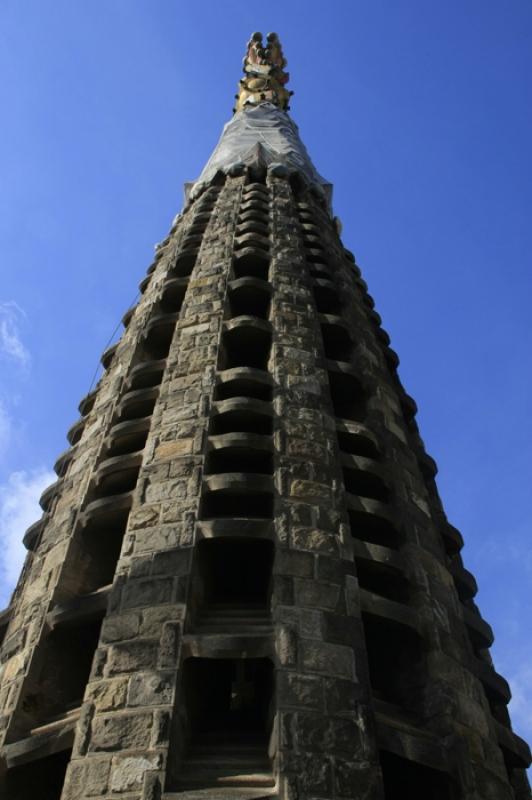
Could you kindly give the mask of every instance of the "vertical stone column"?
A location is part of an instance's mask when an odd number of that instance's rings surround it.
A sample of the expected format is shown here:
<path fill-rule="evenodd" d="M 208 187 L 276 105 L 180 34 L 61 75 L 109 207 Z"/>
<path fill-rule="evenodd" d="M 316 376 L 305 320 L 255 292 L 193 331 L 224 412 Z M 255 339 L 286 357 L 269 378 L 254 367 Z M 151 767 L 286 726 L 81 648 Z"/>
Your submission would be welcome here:
<path fill-rule="evenodd" d="M 272 319 L 274 327 L 273 369 L 276 388 L 277 506 L 275 516 L 277 547 L 274 581 L 274 613 L 278 662 L 278 708 L 281 797 L 339 797 L 376 798 L 382 796 L 374 734 L 369 709 L 369 694 L 357 583 L 347 527 L 333 416 L 331 412 L 320 332 L 301 243 L 296 209 L 289 182 L 280 178 L 271 178 L 272 214 L 274 307 Z"/>
<path fill-rule="evenodd" d="M 186 298 L 172 343 L 128 523 L 125 544 L 91 676 L 62 797 L 66 800 L 88 796 L 102 798 L 120 796 L 134 800 L 160 797 L 164 781 L 172 717 L 180 670 L 180 644 L 186 615 L 196 520 L 199 503 L 204 447 L 222 319 L 223 300 L 231 250 L 235 207 L 240 193 L 229 182 L 221 192 L 189 282 Z"/>

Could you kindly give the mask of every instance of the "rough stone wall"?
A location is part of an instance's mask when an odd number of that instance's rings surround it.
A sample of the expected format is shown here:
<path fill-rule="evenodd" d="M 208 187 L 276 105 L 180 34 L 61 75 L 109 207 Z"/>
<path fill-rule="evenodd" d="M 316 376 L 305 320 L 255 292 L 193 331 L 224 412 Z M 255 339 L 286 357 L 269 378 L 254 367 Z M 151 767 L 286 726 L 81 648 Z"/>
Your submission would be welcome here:
<path fill-rule="evenodd" d="M 492 633 L 474 606 L 475 582 L 460 560 L 461 535 L 446 521 L 434 484 L 435 464 L 424 450 L 414 419 L 416 408 L 397 377 L 398 361 L 351 254 L 344 249 L 321 200 L 272 168 L 263 186 L 242 171 L 202 194 L 177 221 L 142 286 L 143 295 L 117 347 L 103 355 L 106 372 L 93 395 L 80 404 L 84 415 L 71 431 L 72 449 L 58 459 L 59 481 L 43 495 L 45 518 L 26 536 L 31 550 L 12 602 L 9 625 L 1 652 L 0 694 L 3 780 L 9 791 L 12 771 L 73 747 L 61 798 L 147 800 L 182 795 L 190 724 L 185 672 L 203 659 L 269 662 L 275 671 L 268 752 L 276 785 L 267 791 L 285 798 L 400 798 L 396 770 L 404 769 L 410 795 L 472 800 L 522 800 L 529 796 L 526 780 L 527 746 L 512 733 L 507 713 L 508 687 L 489 661 Z M 238 540 L 272 544 L 274 553 L 268 619 L 226 630 L 202 628 L 204 544 Z M 248 456 L 252 467 L 231 469 Z M 14 800 L 25 798 L 24 789 L 15 789 Z"/>

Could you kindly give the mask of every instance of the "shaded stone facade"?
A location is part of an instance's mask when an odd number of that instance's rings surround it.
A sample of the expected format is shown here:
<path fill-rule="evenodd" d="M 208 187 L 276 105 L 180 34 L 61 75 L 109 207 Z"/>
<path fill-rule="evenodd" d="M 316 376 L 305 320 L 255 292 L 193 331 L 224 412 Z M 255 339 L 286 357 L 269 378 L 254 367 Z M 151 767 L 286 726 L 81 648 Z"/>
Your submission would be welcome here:
<path fill-rule="evenodd" d="M 424 449 L 415 421 L 416 407 L 397 378 L 398 361 L 353 257 L 342 245 L 322 192 L 276 164 L 267 166 L 258 162 L 232 166 L 199 189 L 162 244 L 141 286 L 141 302 L 125 314 L 123 337 L 101 357 L 106 374 L 80 405 L 81 418 L 69 430 L 70 447 L 56 462 L 57 482 L 42 495 L 43 518 L 25 534 L 29 554 L 9 609 L 4 613 L 0 688 L 1 796 L 15 800 L 242 798 L 273 796 L 289 800 L 313 798 L 479 800 L 526 800 L 529 748 L 512 732 L 506 708 L 511 693 L 488 656 L 493 635 L 474 604 L 475 580 L 461 563 L 462 536 L 447 521 L 435 487 L 436 465 Z"/>

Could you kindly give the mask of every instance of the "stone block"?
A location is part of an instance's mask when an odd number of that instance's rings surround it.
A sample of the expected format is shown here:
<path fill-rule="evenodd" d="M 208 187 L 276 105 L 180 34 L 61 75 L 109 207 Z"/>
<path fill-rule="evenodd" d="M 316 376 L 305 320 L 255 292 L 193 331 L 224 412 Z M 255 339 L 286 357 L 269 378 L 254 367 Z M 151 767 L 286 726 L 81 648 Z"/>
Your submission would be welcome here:
<path fill-rule="evenodd" d="M 156 642 L 152 640 L 134 640 L 129 642 L 112 645 L 110 651 L 108 670 L 109 675 L 131 672 L 152 667 L 156 659 L 158 647 Z"/>
<path fill-rule="evenodd" d="M 312 577 L 314 572 L 314 557 L 310 554 L 279 548 L 277 551 L 274 569 L 277 574 L 296 576 L 306 578 Z"/>
<path fill-rule="evenodd" d="M 305 499 L 307 502 L 319 505 L 324 504 L 329 505 L 332 501 L 331 489 L 327 485 L 308 480 L 295 480 L 291 482 L 290 492 L 290 496 L 299 499 Z"/>
<path fill-rule="evenodd" d="M 323 679 L 319 677 L 303 675 L 293 672 L 280 671 L 278 676 L 279 694 L 278 693 L 280 707 L 291 706 L 317 710 L 322 709 L 324 704 Z"/>
<path fill-rule="evenodd" d="M 154 456 L 154 460 L 170 459 L 192 453 L 193 447 L 193 438 L 185 438 L 172 441 L 167 441 L 159 444 L 155 451 Z"/>
<path fill-rule="evenodd" d="M 99 711 L 105 711 L 114 710 L 125 706 L 127 693 L 127 678 L 116 678 L 109 680 L 102 680 L 90 683 L 87 692 L 87 698 L 93 701 L 96 709 Z"/>
<path fill-rule="evenodd" d="M 324 642 L 303 640 L 300 644 L 302 663 L 303 667 L 309 671 L 327 675 L 353 679 L 354 677 L 354 659 L 352 649 L 341 645 L 329 644 Z"/>
<path fill-rule="evenodd" d="M 152 566 L 152 574 L 157 575 L 164 575 L 181 576 L 188 573 L 190 569 L 192 550 L 191 548 L 177 548 L 170 550 L 166 550 L 155 554 Z"/>
<path fill-rule="evenodd" d="M 173 675 L 149 671 L 151 672 L 138 673 L 131 677 L 127 696 L 128 704 L 131 707 L 141 706 L 162 705 L 168 704 L 172 701 L 173 693 Z"/>
<path fill-rule="evenodd" d="M 295 596 L 296 605 L 332 610 L 336 608 L 340 594 L 340 586 L 315 580 L 310 580 L 297 578 L 294 580 Z"/>
<path fill-rule="evenodd" d="M 140 615 L 133 613 L 123 613 L 106 617 L 103 622 L 101 633 L 101 641 L 109 643 L 131 639 L 135 637 L 139 632 L 140 620 Z"/>
<path fill-rule="evenodd" d="M 338 542 L 336 536 L 333 534 L 322 530 L 310 528 L 297 528 L 291 531 L 291 543 L 294 548 L 335 556 L 338 555 Z"/>
<path fill-rule="evenodd" d="M 143 785 L 145 772 L 160 769 L 162 762 L 162 754 L 155 753 L 138 756 L 117 757 L 113 759 L 110 786 L 112 792 L 121 793 L 133 791 L 140 789 Z"/>
<path fill-rule="evenodd" d="M 124 608 L 135 608 L 145 606 L 152 606 L 171 602 L 173 591 L 173 580 L 169 577 L 164 578 L 159 578 L 136 580 L 129 581 L 124 587 L 122 604 Z"/>
<path fill-rule="evenodd" d="M 153 722 L 151 714 L 137 713 L 139 714 L 117 714 L 107 718 L 96 718 L 94 721 L 91 741 L 89 749 L 91 752 L 128 750 L 129 749 L 145 749 L 149 741 Z"/>

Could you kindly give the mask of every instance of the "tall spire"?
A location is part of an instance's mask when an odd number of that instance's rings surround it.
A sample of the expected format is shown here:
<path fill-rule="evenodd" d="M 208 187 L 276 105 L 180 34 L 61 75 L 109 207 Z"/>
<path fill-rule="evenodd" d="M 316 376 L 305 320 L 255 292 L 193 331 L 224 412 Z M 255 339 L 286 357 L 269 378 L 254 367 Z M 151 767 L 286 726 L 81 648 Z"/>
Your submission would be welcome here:
<path fill-rule="evenodd" d="M 284 71 L 287 62 L 283 55 L 281 44 L 276 33 L 267 33 L 267 45 L 263 46 L 263 35 L 259 32 L 254 32 L 247 45 L 247 50 L 243 62 L 243 70 L 246 76 L 239 81 L 239 94 L 235 96 L 237 101 L 234 111 L 239 111 L 246 107 L 259 105 L 265 102 L 269 102 L 285 111 L 289 109 L 289 98 L 294 93 L 284 88 L 289 79 L 289 74 Z"/>
<path fill-rule="evenodd" d="M 219 173 L 234 176 L 251 169 L 251 174 L 271 169 L 278 175 L 295 175 L 325 199 L 330 209 L 332 200 L 332 185 L 317 172 L 299 135 L 298 127 L 287 113 L 289 98 L 293 93 L 285 88 L 290 75 L 284 70 L 286 63 L 277 34 L 271 32 L 267 36 L 267 45 L 263 47 L 263 35 L 255 31 L 249 40 L 243 66 L 245 77 L 240 80 L 234 116 L 225 126 L 219 141 L 197 181 L 185 185 L 186 201 L 193 201 Z"/>

